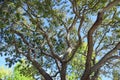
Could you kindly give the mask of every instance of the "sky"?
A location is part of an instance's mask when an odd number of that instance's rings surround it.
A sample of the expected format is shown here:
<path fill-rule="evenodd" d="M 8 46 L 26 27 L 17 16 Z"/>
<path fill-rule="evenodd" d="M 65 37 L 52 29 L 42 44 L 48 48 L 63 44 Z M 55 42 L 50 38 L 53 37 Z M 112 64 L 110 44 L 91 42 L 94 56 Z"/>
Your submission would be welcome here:
<path fill-rule="evenodd" d="M 3 56 L 1 57 L 0 55 L 0 67 L 9 68 L 9 67 L 5 65 L 6 63 L 5 58 L 7 57 Z M 14 69 L 14 65 L 9 69 L 13 69 L 12 70 Z"/>
<path fill-rule="evenodd" d="M 7 66 L 5 64 L 5 57 L 1 57 L 0 55 L 0 67 L 3 66 L 7 68 Z"/>

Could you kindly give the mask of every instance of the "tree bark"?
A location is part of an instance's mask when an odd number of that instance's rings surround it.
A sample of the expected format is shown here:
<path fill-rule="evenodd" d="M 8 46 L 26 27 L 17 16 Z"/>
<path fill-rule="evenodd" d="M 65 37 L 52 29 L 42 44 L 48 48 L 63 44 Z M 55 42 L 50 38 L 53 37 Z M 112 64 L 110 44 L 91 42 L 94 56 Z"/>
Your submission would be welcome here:
<path fill-rule="evenodd" d="M 38 68 L 39 73 L 43 76 L 45 80 L 53 80 L 51 76 L 42 69 L 39 64 L 35 61 L 32 62 L 32 63 L 36 68 L 37 70 Z"/>
<path fill-rule="evenodd" d="M 115 0 L 111 2 L 105 7 L 100 11 L 98 13 L 97 18 L 95 22 L 92 26 L 88 32 L 88 37 L 87 35 L 88 43 L 88 48 L 87 57 L 85 65 L 85 70 L 82 77 L 81 76 L 81 80 L 90 80 L 90 75 L 91 73 L 101 67 L 102 63 L 104 63 L 104 61 L 105 61 L 108 56 L 108 55 L 104 55 L 107 56 L 107 57 L 106 57 L 99 61 L 100 62 L 96 64 L 92 69 L 92 72 L 91 69 L 91 61 L 93 50 L 93 46 L 94 48 L 93 43 L 93 37 L 92 36 L 94 32 L 99 26 L 102 22 L 103 18 L 102 20 L 104 13 L 105 12 L 111 8 L 112 7 L 116 5 L 120 2 L 120 0 Z M 98 65 L 101 64 L 100 66 Z M 94 69 L 95 67 L 95 70 Z"/>
<path fill-rule="evenodd" d="M 46 73 L 44 69 L 42 69 L 40 64 L 36 61 L 31 59 L 28 55 L 26 55 L 27 59 L 31 61 L 32 62 L 32 66 L 33 64 L 34 66 L 44 78 L 46 80 L 53 80 L 51 76 L 47 73 Z"/>
<path fill-rule="evenodd" d="M 82 77 L 81 76 L 81 80 L 90 80 L 90 71 L 89 73 L 86 69 Z"/>
<path fill-rule="evenodd" d="M 60 73 L 61 80 L 66 80 L 66 72 L 67 64 L 66 63 L 62 63 L 62 67 Z"/>

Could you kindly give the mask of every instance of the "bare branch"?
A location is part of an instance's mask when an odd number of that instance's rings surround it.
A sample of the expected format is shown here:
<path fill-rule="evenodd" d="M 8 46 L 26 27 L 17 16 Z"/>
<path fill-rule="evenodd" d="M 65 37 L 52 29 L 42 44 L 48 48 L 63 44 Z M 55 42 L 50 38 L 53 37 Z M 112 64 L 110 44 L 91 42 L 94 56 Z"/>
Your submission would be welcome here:
<path fill-rule="evenodd" d="M 107 33 L 107 31 L 108 33 L 110 29 L 104 32 L 102 37 L 99 42 L 96 48 L 95 49 L 96 52 L 102 42 Z"/>
<path fill-rule="evenodd" d="M 79 40 L 75 46 L 74 47 L 74 48 L 71 53 L 71 57 L 67 60 L 63 62 L 67 62 L 66 63 L 68 62 L 73 58 L 76 52 L 81 45 L 82 43 L 80 32 L 81 28 L 82 25 L 84 20 L 84 16 L 82 16 L 78 30 L 78 36 Z"/>
<path fill-rule="evenodd" d="M 40 64 L 36 61 L 31 59 L 32 58 L 28 58 L 30 57 L 26 55 L 27 59 L 32 62 L 32 63 L 42 76 L 47 80 L 53 80 L 51 76 L 47 73 L 46 73 L 44 69 L 42 69 Z"/>
<path fill-rule="evenodd" d="M 60 72 L 59 71 L 55 73 L 56 74 L 50 77 L 56 77 Z"/>
<path fill-rule="evenodd" d="M 77 21 L 77 16 L 75 16 L 72 23 L 68 29 L 68 32 L 72 30 L 73 28 L 73 26 L 74 28 Z"/>
<path fill-rule="evenodd" d="M 82 18 L 81 17 L 78 10 L 76 2 L 76 0 L 72 1 L 70 0 L 71 3 L 73 8 L 73 11 L 78 18 Z M 82 8 L 81 7 L 81 9 L 82 9 Z"/>
<path fill-rule="evenodd" d="M 54 57 L 49 54 L 45 52 L 41 49 L 40 49 L 42 54 L 44 54 L 44 55 L 52 58 Z"/>
<path fill-rule="evenodd" d="M 59 64 L 58 60 L 55 59 L 55 62 L 59 71 L 61 70 L 60 63 Z"/>
<path fill-rule="evenodd" d="M 115 42 L 110 43 L 112 44 L 105 45 L 101 48 L 97 50 L 96 49 L 96 54 L 100 52 L 100 51 L 109 47 L 110 46 L 116 45 L 115 44 Z"/>
<path fill-rule="evenodd" d="M 103 65 L 104 65 L 104 64 L 111 56 L 116 50 L 120 49 L 120 41 L 116 46 L 105 55 L 102 59 L 91 68 L 91 72 L 94 72 L 95 71 Z"/>
<path fill-rule="evenodd" d="M 120 56 L 116 55 L 114 56 L 112 56 L 107 59 L 107 60 L 114 59 L 120 59 Z"/>

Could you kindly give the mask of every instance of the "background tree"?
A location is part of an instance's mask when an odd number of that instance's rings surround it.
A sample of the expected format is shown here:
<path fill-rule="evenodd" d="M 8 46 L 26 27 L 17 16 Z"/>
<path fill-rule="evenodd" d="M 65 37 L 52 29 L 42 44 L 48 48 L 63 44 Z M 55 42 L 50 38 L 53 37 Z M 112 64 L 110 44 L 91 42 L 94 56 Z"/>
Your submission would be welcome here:
<path fill-rule="evenodd" d="M 12 71 L 11 69 L 3 68 L 5 67 L 0 67 L 0 80 L 35 80 L 40 76 L 35 75 L 36 73 L 35 69 L 32 69 L 34 68 L 30 66 L 26 66 L 28 65 L 24 63 L 24 59 L 22 63 L 23 64 L 18 63 L 16 64 L 14 70 Z M 34 76 L 37 76 L 37 78 L 34 78 Z"/>
<path fill-rule="evenodd" d="M 12 71 L 9 69 L 5 69 L 4 67 L 0 67 L 0 80 L 5 80 L 10 78 L 11 76 Z"/>
<path fill-rule="evenodd" d="M 20 60 L 24 56 L 30 63 L 30 64 L 34 66 L 42 77 L 47 80 L 51 80 L 55 79 L 66 80 L 66 75 L 69 75 L 68 69 L 71 67 L 74 69 L 75 65 L 73 67 L 72 64 L 72 59 L 74 62 L 76 57 L 76 60 L 78 56 L 74 56 L 78 53 L 80 54 L 79 57 L 81 60 L 83 56 L 84 58 L 83 64 L 81 67 L 83 66 L 81 74 L 77 76 L 83 80 L 95 80 L 98 78 L 99 74 L 101 74 L 107 70 L 103 69 L 109 66 L 110 65 L 114 65 L 109 63 L 116 61 L 115 62 L 119 62 L 119 58 L 120 58 L 116 51 L 120 49 L 120 37 L 119 30 L 120 32 L 119 22 L 120 20 L 119 15 L 120 9 L 119 5 L 120 0 L 64 0 L 28 0 L 30 1 L 22 0 L 16 0 L 18 1 L 12 0 L 5 0 L 1 2 L 0 7 L 0 29 L 1 29 L 0 33 L 1 33 L 0 37 L 1 41 L 0 46 L 1 55 L 5 55 L 12 56 L 7 58 L 6 57 L 7 64 L 10 66 Z M 81 53 L 79 50 L 83 45 L 81 44 L 86 43 L 87 43 L 87 49 Z M 77 73 L 74 72 L 70 73 L 72 75 L 76 74 Z"/>
<path fill-rule="evenodd" d="M 17 79 L 22 80 L 23 80 L 22 78 L 26 78 L 24 80 L 31 80 L 35 80 L 35 76 L 37 76 L 37 72 L 33 66 L 28 64 L 29 63 L 25 63 L 27 62 L 23 59 L 19 62 L 21 63 L 18 63 L 15 65 L 13 75 L 14 75 L 14 79 L 19 80 Z M 21 78 L 19 78 L 20 76 Z"/>

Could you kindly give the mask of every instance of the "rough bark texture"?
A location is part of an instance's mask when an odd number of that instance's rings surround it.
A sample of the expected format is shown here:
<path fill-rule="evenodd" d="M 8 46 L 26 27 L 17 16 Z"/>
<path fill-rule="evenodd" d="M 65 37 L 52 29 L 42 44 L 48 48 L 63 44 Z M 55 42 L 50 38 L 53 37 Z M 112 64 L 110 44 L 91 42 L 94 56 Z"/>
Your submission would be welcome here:
<path fill-rule="evenodd" d="M 82 80 L 90 80 L 89 75 L 90 77 L 91 70 L 90 72 L 91 65 L 91 61 L 93 50 L 93 40 L 92 36 L 94 32 L 97 28 L 102 22 L 102 19 L 103 13 L 99 12 L 98 15 L 96 22 L 95 22 L 88 32 L 88 38 L 87 36 L 88 40 L 88 49 L 86 62 L 85 67 L 85 71 L 81 79 Z"/>
<path fill-rule="evenodd" d="M 62 63 L 62 67 L 60 73 L 61 80 L 66 80 L 66 72 L 67 64 L 66 63 Z"/>

